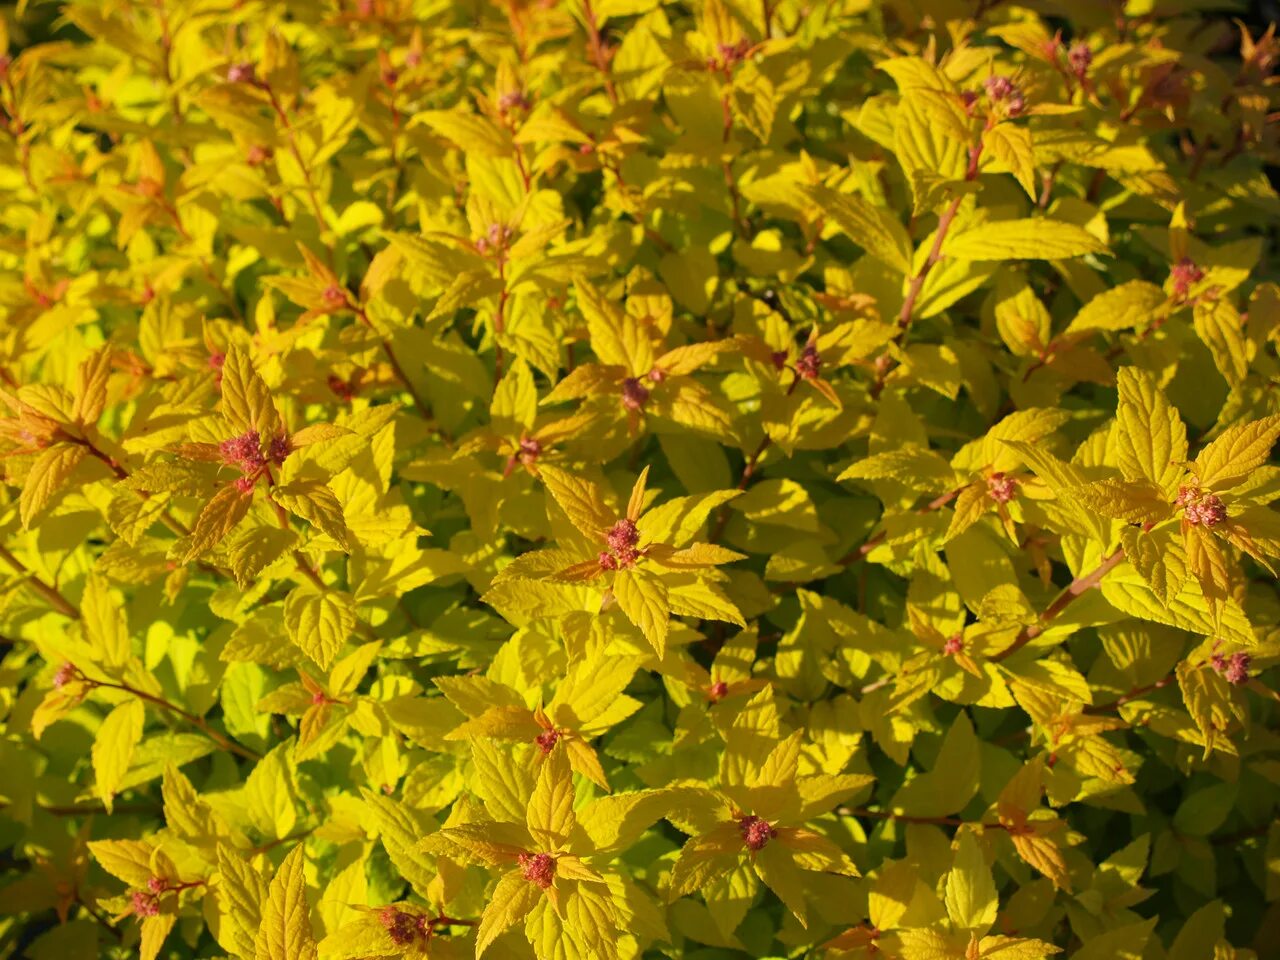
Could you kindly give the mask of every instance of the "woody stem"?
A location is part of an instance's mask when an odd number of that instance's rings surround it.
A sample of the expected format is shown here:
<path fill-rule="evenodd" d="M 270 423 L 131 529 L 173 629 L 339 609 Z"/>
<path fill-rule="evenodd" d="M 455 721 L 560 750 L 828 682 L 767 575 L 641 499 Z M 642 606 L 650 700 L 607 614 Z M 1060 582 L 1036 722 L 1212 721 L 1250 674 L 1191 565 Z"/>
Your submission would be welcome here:
<path fill-rule="evenodd" d="M 1113 552 L 1106 556 L 1094 570 L 1073 580 L 1044 611 L 1036 623 L 1025 626 L 1010 645 L 1004 650 L 992 657 L 992 661 L 1002 661 L 1018 651 L 1029 642 L 1042 634 L 1051 622 L 1079 597 L 1100 584 L 1103 578 L 1125 558 L 1123 548 L 1118 548 Z"/>
<path fill-rule="evenodd" d="M 44 598 L 58 612 L 72 619 L 78 620 L 82 617 L 79 609 L 71 603 L 53 586 L 43 581 L 31 571 L 11 552 L 4 546 L 0 544 L 0 557 L 14 569 L 25 577 L 30 586 Z"/>
<path fill-rule="evenodd" d="M 232 752 L 246 759 L 257 761 L 262 758 L 258 753 L 236 743 L 210 726 L 205 719 L 189 712 L 161 697 L 150 694 L 126 684 L 86 678 L 86 682 L 92 687 L 116 689 L 125 692 L 157 706 L 180 717 L 198 729 L 225 750 Z"/>

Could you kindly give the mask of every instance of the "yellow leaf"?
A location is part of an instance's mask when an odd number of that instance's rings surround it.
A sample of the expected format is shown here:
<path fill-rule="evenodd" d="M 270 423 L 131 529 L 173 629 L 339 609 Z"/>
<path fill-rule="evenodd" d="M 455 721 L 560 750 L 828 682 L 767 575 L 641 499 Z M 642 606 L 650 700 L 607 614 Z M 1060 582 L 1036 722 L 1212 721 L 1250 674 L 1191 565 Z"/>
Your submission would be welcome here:
<path fill-rule="evenodd" d="M 438 110 L 420 111 L 415 115 L 411 125 L 424 124 L 465 152 L 475 152 L 482 155 L 494 157 L 509 156 L 515 148 L 510 134 L 485 118 L 477 115 Z"/>
<path fill-rule="evenodd" d="M 227 535 L 246 515 L 252 502 L 252 493 L 242 493 L 234 483 L 229 483 L 215 494 L 202 510 L 192 531 L 182 562 L 188 563 L 202 555 L 224 540 Z"/>
<path fill-rule="evenodd" d="M 1032 259 L 1053 260 L 1108 253 L 1107 245 L 1085 229 L 1070 223 L 1048 219 L 1024 219 L 989 222 L 950 236 L 944 245 L 943 253 L 947 256 L 973 261 Z"/>
<path fill-rule="evenodd" d="M 1107 517 L 1124 520 L 1133 523 L 1158 522 L 1171 516 L 1172 511 L 1168 500 L 1163 497 L 1161 491 L 1143 478 L 1124 481 L 1113 479 L 1097 481 L 1067 488 L 1065 494 L 1074 499 L 1086 509 Z"/>
<path fill-rule="evenodd" d="M 1136 329 L 1149 323 L 1158 316 L 1157 311 L 1168 302 L 1164 291 L 1154 284 L 1140 280 L 1135 280 L 1120 285 L 1097 295 L 1087 302 L 1076 315 L 1065 332 L 1069 334 L 1090 330 L 1113 331 Z"/>
<path fill-rule="evenodd" d="M 778 897 L 797 919 L 803 927 L 807 927 L 806 883 L 789 850 L 779 843 L 769 843 L 755 853 L 753 864 L 757 875 Z"/>
<path fill-rule="evenodd" d="M 327 670 L 340 650 L 344 647 L 356 624 L 355 610 L 348 594 L 332 590 L 321 593 L 311 586 L 301 586 L 294 589 L 284 601 L 284 621 L 290 640 L 323 669 Z"/>
<path fill-rule="evenodd" d="M 89 574 L 80 605 L 85 639 L 92 647 L 97 658 L 105 665 L 122 666 L 129 657 L 131 652 L 128 629 L 122 604 L 112 597 L 106 582 L 99 574 Z"/>
<path fill-rule="evenodd" d="M 268 897 L 268 884 L 261 874 L 245 857 L 241 851 L 225 843 L 219 843 L 217 849 L 218 881 L 217 887 L 219 908 L 223 921 L 218 930 L 219 943 L 242 960 L 255 960 L 255 940 L 261 924 L 261 909 Z"/>
<path fill-rule="evenodd" d="M 268 387 L 255 370 L 251 358 L 241 346 L 232 342 L 228 347 L 222 369 L 221 392 L 221 411 L 238 435 L 256 429 L 265 440 L 279 433 L 280 423 Z"/>
<path fill-rule="evenodd" d="M 604 732 L 594 721 L 610 716 L 619 700 L 631 700 L 622 695 L 637 670 L 636 658 L 598 652 L 573 664 L 557 688 L 554 696 L 546 708 L 547 714 L 558 724 L 592 735 Z"/>
<path fill-rule="evenodd" d="M 81 364 L 78 373 L 78 387 L 74 412 L 75 420 L 83 426 L 94 426 L 101 417 L 107 397 L 107 388 L 111 367 L 111 347 L 104 346 L 93 353 Z"/>
<path fill-rule="evenodd" d="M 1005 122 L 988 129 L 983 135 L 983 145 L 1000 164 L 1011 173 L 1033 201 L 1037 198 L 1034 151 L 1030 134 L 1026 127 Z"/>
<path fill-rule="evenodd" d="M 613 594 L 625 616 L 640 629 L 660 656 L 664 654 L 669 622 L 668 590 L 662 580 L 642 568 L 621 569 L 616 573 L 612 587 Z"/>
<path fill-rule="evenodd" d="M 262 833 L 275 839 L 281 839 L 287 836 L 296 823 L 296 791 L 292 769 L 286 759 L 289 745 L 285 743 L 276 747 L 254 766 L 246 781 L 244 791 L 246 813 L 250 822 Z"/>
<path fill-rule="evenodd" d="M 1172 502 L 1185 471 L 1181 464 L 1187 457 L 1186 429 L 1181 419 L 1149 372 L 1131 366 L 1120 368 L 1117 378 L 1119 401 L 1117 409 L 1115 439 L 1118 462 L 1122 473 L 1129 480 L 1147 479 L 1161 488 Z"/>
<path fill-rule="evenodd" d="M 142 919 L 138 956 L 140 960 L 155 960 L 161 949 L 165 940 L 172 929 L 177 919 L 173 913 L 162 913 L 155 916 L 146 917 Z"/>
<path fill-rule="evenodd" d="M 1193 311 L 1193 322 L 1198 337 L 1209 349 L 1219 370 L 1230 386 L 1238 387 L 1248 374 L 1253 347 L 1245 337 L 1243 321 L 1240 314 L 1228 299 L 1220 297 L 1215 299 L 1198 298 Z"/>
<path fill-rule="evenodd" d="M 1038 960 L 1061 952 L 1061 948 L 1049 943 L 1036 939 L 1020 938 L 999 935 L 982 938 L 979 945 L 979 952 L 982 960 Z"/>
<path fill-rule="evenodd" d="M 55 443 L 43 451 L 30 468 L 20 495 L 20 516 L 24 528 L 30 529 L 32 520 L 43 511 L 53 497 L 64 485 L 74 470 L 87 454 L 85 446 L 68 443 Z"/>
<path fill-rule="evenodd" d="M 494 889 L 481 917 L 476 936 L 475 955 L 479 959 L 498 936 L 517 923 L 524 920 L 537 904 L 541 895 L 536 885 L 524 879 L 517 870 L 504 875 Z"/>
<path fill-rule="evenodd" d="M 271 497 L 287 510 L 328 535 L 345 551 L 349 553 L 351 549 L 350 533 L 346 524 L 341 505 L 333 491 L 322 481 L 314 479 L 303 479 L 271 488 Z"/>
<path fill-rule="evenodd" d="M 91 841 L 87 844 L 92 855 L 102 868 L 131 887 L 145 887 L 152 874 L 151 862 L 155 849 L 151 843 L 138 840 L 120 839 Z"/>
<path fill-rule="evenodd" d="M 991 872 L 981 845 L 971 830 L 961 830 L 958 835 L 954 863 L 947 877 L 945 889 L 945 903 L 949 917 L 957 928 L 969 931 L 985 932 L 995 921 L 998 909 L 998 898 Z"/>
<path fill-rule="evenodd" d="M 113 798 L 130 766 L 135 750 L 142 737 L 145 715 L 144 703 L 139 699 L 132 699 L 115 707 L 100 726 L 91 749 L 92 763 L 95 775 L 95 792 L 109 812 L 112 808 Z"/>
<path fill-rule="evenodd" d="M 577 822 L 574 813 L 574 789 L 568 760 L 564 751 L 554 748 L 541 762 L 541 767 L 526 813 L 526 823 L 539 852 L 554 852 L 564 849 Z"/>
<path fill-rule="evenodd" d="M 490 406 L 491 425 L 495 431 L 504 431 L 515 434 L 522 430 L 531 430 L 537 414 L 538 400 L 536 387 L 528 364 L 522 358 L 516 358 L 497 385 Z"/>
<path fill-rule="evenodd" d="M 1015 850 L 1024 861 L 1051 881 L 1057 889 L 1071 890 L 1070 874 L 1061 848 L 1055 840 L 1042 834 L 1014 832 L 1010 834 Z"/>
<path fill-rule="evenodd" d="M 898 219 L 887 209 L 873 206 L 859 196 L 841 193 L 826 187 L 809 188 L 810 198 L 826 218 L 869 255 L 904 276 L 909 272 L 911 267 L 912 249 L 910 238 Z"/>
<path fill-rule="evenodd" d="M 1227 488 L 1246 478 L 1256 469 L 1268 461 L 1271 449 L 1280 435 L 1280 413 L 1228 428 L 1201 450 L 1195 462 L 1194 469 L 1200 485 L 1208 489 L 1218 490 Z"/>
<path fill-rule="evenodd" d="M 602 364 L 626 368 L 632 375 L 641 376 L 649 372 L 654 363 L 653 343 L 648 334 L 633 317 L 624 312 L 606 298 L 593 286 L 580 280 L 575 286 L 576 302 L 587 323 L 592 349 Z"/>
<path fill-rule="evenodd" d="M 616 515 L 605 503 L 597 487 L 590 481 L 549 465 L 542 465 L 540 469 L 540 475 L 549 493 L 579 531 L 594 543 L 602 543 L 606 531 L 613 525 Z"/>
<path fill-rule="evenodd" d="M 316 960 L 318 953 L 311 926 L 304 873 L 304 843 L 299 842 L 284 859 L 269 886 L 268 897 L 263 906 L 261 923 L 255 943 L 255 960 Z"/>

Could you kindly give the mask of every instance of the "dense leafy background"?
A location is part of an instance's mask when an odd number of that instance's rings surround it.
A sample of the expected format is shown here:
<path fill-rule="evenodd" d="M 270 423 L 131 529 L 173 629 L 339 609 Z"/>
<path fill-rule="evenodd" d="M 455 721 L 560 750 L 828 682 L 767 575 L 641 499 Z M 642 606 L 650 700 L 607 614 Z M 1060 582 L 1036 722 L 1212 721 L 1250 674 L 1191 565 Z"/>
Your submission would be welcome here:
<path fill-rule="evenodd" d="M 0 952 L 43 958 L 599 957 L 1206 958 L 1275 956 L 1280 937 L 1280 761 L 1275 580 L 1280 303 L 1274 264 L 1277 40 L 1197 0 L 1058 3 L 991 0 L 502 0 L 88 0 L 7 7 L 0 74 L 0 453 L 0 651 Z"/>

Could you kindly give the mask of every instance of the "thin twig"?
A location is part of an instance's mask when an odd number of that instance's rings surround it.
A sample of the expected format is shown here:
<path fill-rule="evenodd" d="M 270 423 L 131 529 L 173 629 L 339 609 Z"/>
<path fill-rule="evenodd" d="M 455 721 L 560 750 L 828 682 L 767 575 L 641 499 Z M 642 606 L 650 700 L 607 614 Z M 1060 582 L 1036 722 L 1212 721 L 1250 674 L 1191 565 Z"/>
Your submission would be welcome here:
<path fill-rule="evenodd" d="M 27 583 L 38 593 L 58 612 L 72 619 L 77 620 L 81 619 L 81 614 L 78 608 L 64 597 L 55 587 L 43 581 L 28 568 L 11 552 L 4 546 L 0 544 L 0 558 L 25 577 Z"/>
<path fill-rule="evenodd" d="M 1025 626 L 1007 648 L 991 657 L 992 662 L 1002 661 L 1018 651 L 1029 642 L 1042 634 L 1051 622 L 1079 597 L 1099 585 L 1104 577 L 1125 558 L 1123 548 L 1117 548 L 1114 552 L 1106 556 L 1094 570 L 1073 580 L 1044 611 L 1036 623 Z"/>

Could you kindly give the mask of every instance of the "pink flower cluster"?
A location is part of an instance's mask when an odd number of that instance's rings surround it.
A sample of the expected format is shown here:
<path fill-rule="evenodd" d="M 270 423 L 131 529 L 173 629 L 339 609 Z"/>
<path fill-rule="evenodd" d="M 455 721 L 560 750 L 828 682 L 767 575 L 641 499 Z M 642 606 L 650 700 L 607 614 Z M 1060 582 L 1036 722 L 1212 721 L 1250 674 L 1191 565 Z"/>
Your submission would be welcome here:
<path fill-rule="evenodd" d="M 555 874 L 556 862 L 554 857 L 546 853 L 531 854 L 522 853 L 517 857 L 523 878 L 545 890 L 552 885 Z"/>
<path fill-rule="evenodd" d="M 646 403 L 650 395 L 650 391 L 642 385 L 638 378 L 629 377 L 622 380 L 621 393 L 621 401 L 624 408 L 632 411 L 641 409 Z"/>
<path fill-rule="evenodd" d="M 405 946 L 411 943 L 420 935 L 429 936 L 429 924 L 425 918 L 401 911 L 390 905 L 386 905 L 377 912 L 377 918 L 387 932 L 392 942 L 398 946 Z"/>
<path fill-rule="evenodd" d="M 1016 478 L 1011 477 L 1001 472 L 996 472 L 987 477 L 988 494 L 994 502 L 1001 504 L 1007 503 L 1016 496 L 1018 482 Z"/>
<path fill-rule="evenodd" d="M 776 830 L 765 820 L 755 815 L 748 815 L 738 819 L 738 828 L 746 847 L 753 852 L 758 851 L 765 847 L 769 841 L 776 836 Z"/>
<path fill-rule="evenodd" d="M 1185 485 L 1180 487 L 1175 503 L 1182 508 L 1184 517 L 1189 524 L 1212 527 L 1224 521 L 1227 517 L 1225 505 L 1217 495 L 1203 493 L 1196 485 Z"/>
<path fill-rule="evenodd" d="M 985 92 L 993 104 L 1001 105 L 1006 116 L 1015 117 L 1025 112 L 1026 106 L 1024 95 L 1011 79 L 1002 75 L 993 75 L 984 82 Z"/>
<path fill-rule="evenodd" d="M 1192 287 L 1199 283 L 1205 276 L 1204 271 L 1190 258 L 1184 257 L 1171 268 L 1170 275 L 1174 297 L 1179 300 L 1184 300 Z"/>
<path fill-rule="evenodd" d="M 640 553 L 635 549 L 639 539 L 639 531 L 634 521 L 628 518 L 623 518 L 615 523 L 606 535 L 606 544 L 609 550 L 600 552 L 597 559 L 602 570 L 614 570 L 633 566 Z"/>
<path fill-rule="evenodd" d="M 1240 685 L 1248 682 L 1251 659 L 1248 654 L 1240 652 L 1234 654 L 1229 658 L 1219 653 L 1214 653 L 1211 659 L 1212 668 L 1232 685 Z"/>

